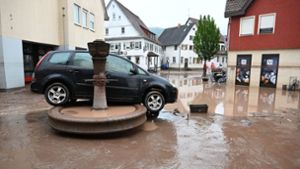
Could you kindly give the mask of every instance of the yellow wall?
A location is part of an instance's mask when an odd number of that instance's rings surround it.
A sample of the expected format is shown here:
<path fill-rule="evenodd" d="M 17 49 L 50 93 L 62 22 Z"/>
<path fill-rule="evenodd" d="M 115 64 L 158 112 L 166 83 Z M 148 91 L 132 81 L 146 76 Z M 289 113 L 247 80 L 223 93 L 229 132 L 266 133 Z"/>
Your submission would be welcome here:
<path fill-rule="evenodd" d="M 300 49 L 293 49 L 289 50 L 274 50 L 270 51 L 266 50 L 262 51 L 230 51 L 228 54 L 228 83 L 233 84 L 235 83 L 235 71 L 237 55 L 247 54 L 251 54 L 252 56 L 251 75 L 250 86 L 259 86 L 260 75 L 261 71 L 261 67 L 262 55 L 265 54 L 279 54 L 279 66 L 278 71 L 277 88 L 281 88 L 283 84 L 288 84 L 289 82 L 289 78 L 292 76 L 296 76 L 300 79 Z"/>
<path fill-rule="evenodd" d="M 25 40 L 42 43 L 57 45 L 66 45 L 75 47 L 82 47 L 87 48 L 87 42 L 97 39 L 104 39 L 104 9 L 100 0 L 0 0 L 0 15 L 1 19 L 0 26 L 0 36 L 9 37 Z M 73 4 L 75 3 L 91 12 L 95 15 L 95 31 L 83 28 L 74 24 L 73 19 Z M 63 7 L 65 7 L 65 17 L 61 16 L 63 15 Z"/>
<path fill-rule="evenodd" d="M 67 17 L 69 21 L 68 23 L 69 39 L 69 44 L 76 46 L 81 47 L 87 48 L 87 42 L 90 42 L 95 40 L 96 39 L 103 39 L 104 41 L 104 29 L 105 31 L 104 24 L 104 13 L 101 2 L 100 0 L 73 0 L 67 2 L 68 4 L 68 8 L 67 10 L 69 15 Z M 73 4 L 75 3 L 81 7 L 81 11 L 83 8 L 87 10 L 95 15 L 95 30 L 93 31 L 89 29 L 84 28 L 73 23 Z M 89 24 L 89 17 L 88 19 L 88 26 Z M 82 17 L 81 20 L 79 21 L 82 21 Z"/>
<path fill-rule="evenodd" d="M 26 40 L 40 42 L 45 42 L 58 45 L 59 43 L 59 24 L 58 20 L 59 16 L 58 5 L 58 0 L 0 0 L 1 21 L 1 25 L 2 29 L 1 36 L 16 38 Z"/>

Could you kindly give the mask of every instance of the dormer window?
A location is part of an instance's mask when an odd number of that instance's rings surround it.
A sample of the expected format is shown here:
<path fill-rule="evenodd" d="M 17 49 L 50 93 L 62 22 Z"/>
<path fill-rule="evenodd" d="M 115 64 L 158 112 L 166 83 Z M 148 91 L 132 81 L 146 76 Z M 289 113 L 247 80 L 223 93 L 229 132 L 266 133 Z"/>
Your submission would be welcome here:
<path fill-rule="evenodd" d="M 267 34 L 274 33 L 275 21 L 275 15 L 273 12 L 272 14 L 268 14 L 260 15 L 259 18 L 258 30 L 258 34 Z"/>

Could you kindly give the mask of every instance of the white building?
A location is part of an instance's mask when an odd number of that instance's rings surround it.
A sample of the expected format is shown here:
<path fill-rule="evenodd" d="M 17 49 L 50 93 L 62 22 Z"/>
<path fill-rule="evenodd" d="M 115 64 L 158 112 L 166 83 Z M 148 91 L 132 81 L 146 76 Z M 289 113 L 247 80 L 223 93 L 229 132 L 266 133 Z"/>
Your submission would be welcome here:
<path fill-rule="evenodd" d="M 126 57 L 133 62 L 137 64 L 146 69 L 157 69 L 160 65 L 160 57 L 162 50 L 160 45 L 156 38 L 156 35 L 152 32 L 148 28 L 139 17 L 132 12 L 119 2 L 116 0 L 111 0 L 107 6 L 107 12 L 110 20 L 105 22 L 105 38 L 106 42 L 111 44 L 111 48 L 110 52 Z"/>
<path fill-rule="evenodd" d="M 162 58 L 164 64 L 168 64 L 171 69 L 203 69 L 203 62 L 199 59 L 197 54 L 194 51 L 193 39 L 195 35 L 197 28 L 197 24 L 198 20 L 193 18 L 189 18 L 184 25 L 178 25 L 178 26 L 165 29 L 161 35 L 160 34 L 159 40 L 163 48 L 163 60 Z M 213 60 L 208 63 L 209 66 L 213 61 L 217 67 L 219 65 L 226 66 L 226 54 L 225 43 L 223 35 L 220 40 L 220 50 Z"/>

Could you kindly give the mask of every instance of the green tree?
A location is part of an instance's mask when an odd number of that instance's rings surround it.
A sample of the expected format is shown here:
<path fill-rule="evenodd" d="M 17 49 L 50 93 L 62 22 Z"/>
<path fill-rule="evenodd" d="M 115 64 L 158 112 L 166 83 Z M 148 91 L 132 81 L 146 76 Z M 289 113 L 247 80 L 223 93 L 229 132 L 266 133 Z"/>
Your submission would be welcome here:
<path fill-rule="evenodd" d="M 201 60 L 204 60 L 203 73 L 203 77 L 206 77 L 207 73 L 207 69 L 206 62 L 211 60 L 219 50 L 219 45 L 220 33 L 219 29 L 216 25 L 214 19 L 209 15 L 207 16 L 200 16 L 200 20 L 198 21 L 197 28 L 193 42 L 194 44 L 195 51 L 198 56 Z"/>

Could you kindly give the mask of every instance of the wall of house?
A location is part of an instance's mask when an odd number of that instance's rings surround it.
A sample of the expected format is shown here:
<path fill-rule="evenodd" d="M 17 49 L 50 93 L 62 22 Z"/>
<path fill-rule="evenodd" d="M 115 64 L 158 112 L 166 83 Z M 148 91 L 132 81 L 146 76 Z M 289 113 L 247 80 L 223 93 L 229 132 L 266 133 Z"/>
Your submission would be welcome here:
<path fill-rule="evenodd" d="M 178 68 L 183 66 L 178 64 L 181 62 L 180 61 L 181 54 L 181 50 L 179 46 L 177 46 L 177 50 L 174 50 L 175 46 L 167 46 L 165 49 L 164 53 L 163 51 L 164 55 L 164 56 L 166 59 L 169 58 L 169 67 L 172 68 Z M 176 61 L 177 62 L 173 63 L 173 57 L 177 58 L 176 59 Z"/>
<path fill-rule="evenodd" d="M 136 63 L 136 62 L 135 58 L 137 57 L 141 58 L 139 60 L 139 66 L 147 70 L 148 66 L 148 59 L 147 56 L 148 52 L 150 52 L 150 51 L 160 56 L 161 55 L 160 50 L 161 52 L 161 47 L 158 45 L 143 38 L 138 38 L 130 40 L 123 39 L 125 40 L 116 40 L 114 41 L 110 40 L 106 41 L 111 44 L 113 44 L 120 43 L 121 47 L 121 49 L 119 50 L 111 49 L 110 52 L 113 53 L 123 56 L 128 58 L 129 57 L 132 62 Z M 131 42 L 141 42 L 141 49 L 124 49 L 124 43 L 129 43 Z M 145 48 L 146 43 L 154 45 L 153 46 L 153 50 Z M 160 57 L 158 60 L 158 66 L 160 66 Z M 153 63 L 149 65 L 150 66 L 154 66 L 154 61 L 151 62 Z M 157 51 L 155 51 L 155 46 L 157 47 Z"/>
<path fill-rule="evenodd" d="M 68 45 L 72 48 L 79 47 L 88 49 L 87 48 L 87 43 L 95 40 L 96 39 L 100 39 L 104 40 L 104 12 L 101 1 L 99 0 L 88 1 L 82 0 L 67 0 L 67 14 L 66 19 L 68 24 L 67 25 L 69 37 L 67 41 L 67 45 Z M 95 18 L 94 23 L 94 29 L 89 28 L 89 15 L 87 20 L 88 24 L 88 28 L 83 27 L 82 24 L 82 19 L 79 21 L 81 22 L 79 25 L 74 23 L 73 17 L 73 13 L 74 3 L 80 6 L 81 8 L 80 10 L 84 9 L 88 11 L 90 13 L 94 14 Z"/>
<path fill-rule="evenodd" d="M 229 52 L 228 59 L 228 83 L 233 84 L 235 83 L 236 69 L 237 55 L 249 54 L 252 55 L 251 73 L 250 82 L 250 86 L 259 86 L 260 80 L 261 67 L 262 55 L 265 54 L 279 54 L 279 64 L 278 71 L 277 88 L 281 88 L 283 84 L 284 85 L 285 85 L 289 83 L 290 77 L 294 76 L 299 78 L 300 80 L 300 49 L 292 49 L 288 50 L 270 50 L 248 51 L 233 51 Z"/>
<path fill-rule="evenodd" d="M 21 39 L 29 41 L 39 42 L 58 45 L 60 42 L 59 36 L 60 29 L 58 29 L 60 26 L 58 21 L 60 17 L 59 16 L 58 0 L 49 0 L 45 1 L 35 0 L 28 1 L 10 0 L 1 0 L 0 10 L 1 14 L 1 24 L 2 30 L 0 33 L 1 36 L 5 37 Z"/>
<path fill-rule="evenodd" d="M 33 0 L 29 1 L 11 0 L 1 0 L 0 11 L 0 89 L 7 89 L 20 87 L 24 87 L 24 81 L 23 50 L 22 41 L 28 41 L 38 43 L 54 45 L 59 46 L 59 49 L 75 49 L 75 47 L 87 48 L 87 42 L 93 41 L 96 39 L 104 39 L 104 9 L 100 0 L 87 1 L 81 0 Z M 83 28 L 79 25 L 74 24 L 74 3 L 75 3 L 91 12 L 95 15 L 95 31 Z"/>
<path fill-rule="evenodd" d="M 195 36 L 195 34 L 197 27 L 195 24 L 186 36 L 184 40 L 182 41 L 181 45 L 188 45 L 188 46 L 187 50 L 181 50 L 181 55 L 184 59 L 183 60 L 183 67 L 184 65 L 185 59 L 188 59 L 188 67 L 194 69 L 199 68 L 199 69 L 203 67 L 202 64 L 203 66 L 202 62 L 199 63 L 195 62 L 197 63 L 192 62 L 194 61 L 194 58 L 198 58 L 198 56 L 194 51 L 189 49 L 190 46 L 193 46 L 193 50 L 194 48 L 193 39 L 190 39 L 190 36 Z"/>
<path fill-rule="evenodd" d="M 135 29 L 132 25 L 128 19 L 123 13 L 122 11 L 117 4 L 113 1 L 114 2 L 111 2 L 107 8 L 107 10 L 109 17 L 109 21 L 106 21 L 105 24 L 105 28 L 108 28 L 110 33 L 106 34 L 106 38 L 119 37 L 117 38 L 128 37 L 136 37 L 141 36 Z M 123 34 L 122 35 L 121 28 L 124 27 L 125 29 L 125 33 Z M 115 14 L 115 19 L 113 18 L 113 14 Z"/>
<path fill-rule="evenodd" d="M 244 36 L 239 36 L 240 22 L 240 17 L 232 17 L 230 25 L 230 44 L 229 49 L 230 51 L 253 50 L 279 49 L 293 49 L 300 48 L 300 14 L 299 10 L 300 2 L 299 0 L 278 0 L 274 1 L 258 0 L 254 0 L 250 6 L 247 10 L 245 16 L 255 16 L 255 22 L 254 35 Z M 258 29 L 259 15 L 268 13 L 276 13 L 275 25 L 275 29 L 274 34 L 266 34 L 262 35 L 258 34 Z"/>

